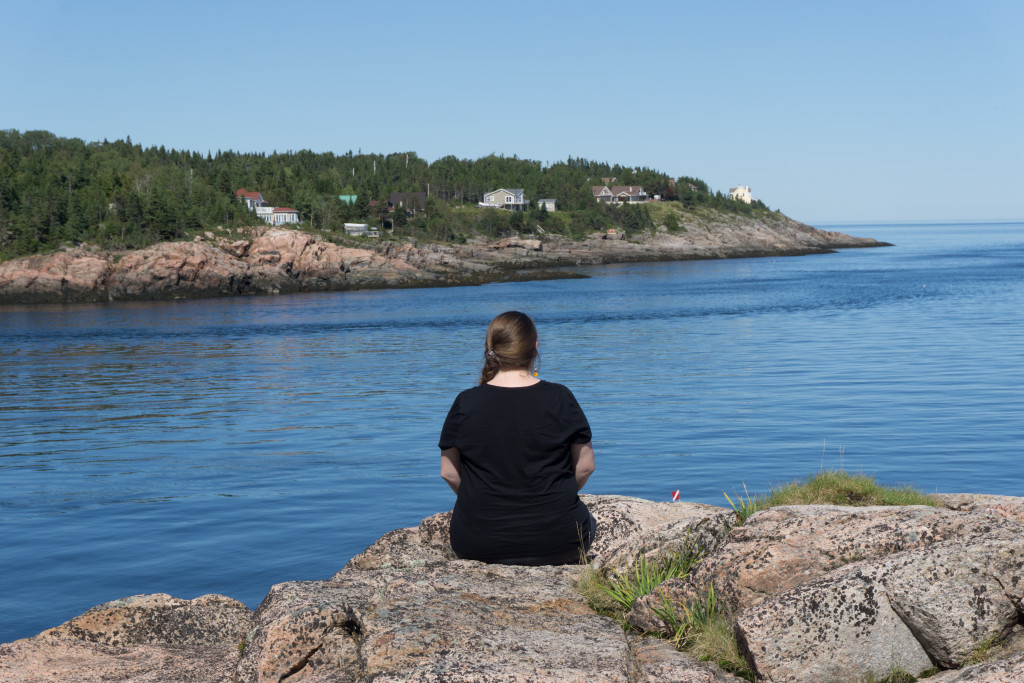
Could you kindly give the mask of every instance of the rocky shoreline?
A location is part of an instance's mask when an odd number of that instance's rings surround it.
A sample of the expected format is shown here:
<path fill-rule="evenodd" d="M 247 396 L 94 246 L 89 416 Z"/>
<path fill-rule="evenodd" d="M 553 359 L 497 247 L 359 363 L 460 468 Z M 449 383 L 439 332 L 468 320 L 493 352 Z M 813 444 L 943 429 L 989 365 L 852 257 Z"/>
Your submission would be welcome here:
<path fill-rule="evenodd" d="M 288 582 L 274 586 L 255 612 L 228 597 L 211 595 L 186 601 L 166 595 L 134 596 L 102 605 L 39 635 L 0 646 L 0 681 L 375 681 L 659 681 L 740 681 L 711 662 L 701 662 L 642 632 L 661 629 L 650 598 L 639 600 L 628 620 L 639 630 L 625 633 L 616 622 L 593 611 L 577 589 L 585 567 L 512 567 L 455 559 L 447 542 L 448 512 L 429 517 L 417 526 L 387 533 L 328 580 Z M 707 554 L 687 580 L 668 580 L 657 591 L 680 606 L 711 584 L 729 610 L 744 653 L 759 681 L 881 681 L 895 675 L 926 676 L 935 683 L 1024 681 L 1024 498 L 967 494 L 933 494 L 937 507 L 784 506 L 757 512 L 740 526 L 732 510 L 694 503 L 659 503 L 618 496 L 583 496 L 598 522 L 598 540 L 592 550 L 593 569 L 622 569 L 641 555 L 657 558 L 696 542 Z"/>
<path fill-rule="evenodd" d="M 52 254 L 31 256 L 0 263 L 0 304 L 72 303 L 191 298 L 381 288 L 475 285 L 489 282 L 574 277 L 573 272 L 544 270 L 557 267 L 630 262 L 782 256 L 828 253 L 836 249 L 890 246 L 876 240 L 816 229 L 775 213 L 756 220 L 714 213 L 684 221 L 681 233 L 661 232 L 622 239 L 620 235 L 593 235 L 580 241 L 546 235 L 525 239 L 477 240 L 464 244 L 439 244 L 353 240 L 338 244 L 305 232 L 265 227 L 213 230 L 186 242 L 169 242 L 134 251 L 114 252 L 83 246 Z"/>

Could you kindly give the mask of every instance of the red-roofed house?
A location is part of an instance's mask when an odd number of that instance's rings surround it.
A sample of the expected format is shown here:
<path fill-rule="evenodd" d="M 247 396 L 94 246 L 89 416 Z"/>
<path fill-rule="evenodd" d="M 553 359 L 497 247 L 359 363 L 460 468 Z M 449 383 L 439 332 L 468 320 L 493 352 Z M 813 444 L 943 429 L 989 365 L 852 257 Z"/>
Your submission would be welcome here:
<path fill-rule="evenodd" d="M 251 192 L 247 191 L 243 188 L 236 191 L 235 196 L 245 202 L 249 210 L 254 210 L 258 207 L 266 206 L 266 203 L 260 192 Z"/>
<path fill-rule="evenodd" d="M 298 210 L 286 207 L 272 207 L 263 198 L 260 192 L 250 192 L 242 188 L 236 191 L 235 196 L 246 203 L 248 209 L 255 212 L 257 216 L 268 224 L 275 225 L 299 223 Z"/>

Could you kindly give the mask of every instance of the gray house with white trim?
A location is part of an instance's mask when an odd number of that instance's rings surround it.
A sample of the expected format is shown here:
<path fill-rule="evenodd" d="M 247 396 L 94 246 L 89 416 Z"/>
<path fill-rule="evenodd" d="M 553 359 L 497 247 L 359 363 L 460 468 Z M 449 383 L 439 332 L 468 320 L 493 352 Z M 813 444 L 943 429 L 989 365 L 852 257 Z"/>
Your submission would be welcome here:
<path fill-rule="evenodd" d="M 529 203 L 524 197 L 524 189 L 511 189 L 499 188 L 499 189 L 485 194 L 483 200 L 479 204 L 480 207 L 498 208 L 515 211 L 520 211 L 524 210 L 528 207 Z"/>

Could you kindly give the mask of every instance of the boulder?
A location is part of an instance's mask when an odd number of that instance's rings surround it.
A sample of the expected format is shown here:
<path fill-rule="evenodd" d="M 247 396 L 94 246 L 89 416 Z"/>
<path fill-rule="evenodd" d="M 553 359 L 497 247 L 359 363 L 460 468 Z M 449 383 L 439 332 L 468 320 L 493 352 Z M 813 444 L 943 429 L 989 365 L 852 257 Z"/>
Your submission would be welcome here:
<path fill-rule="evenodd" d="M 387 585 L 382 581 L 376 582 L 372 576 L 362 575 L 359 581 L 338 582 L 332 581 L 290 582 L 273 586 L 256 611 L 253 629 L 242 648 L 244 653 L 237 670 L 237 681 L 278 681 L 294 676 L 291 680 L 314 680 L 318 677 L 334 676 L 336 680 L 360 680 L 364 669 L 359 652 L 359 646 L 367 616 L 374 607 L 375 592 Z"/>
<path fill-rule="evenodd" d="M 838 683 L 880 679 L 895 671 L 905 671 L 915 675 L 932 666 L 928 654 L 890 606 L 884 593 L 871 576 L 856 573 L 839 577 L 820 579 L 773 596 L 740 615 L 737 625 L 738 637 L 754 667 L 759 680 L 778 682 L 828 681 Z"/>
<path fill-rule="evenodd" d="M 981 644 L 1005 638 L 1021 619 L 1020 602 L 1011 589 L 1024 584 L 1024 535 L 1017 529 L 1002 527 L 964 539 L 954 539 L 902 552 L 874 561 L 863 561 L 838 569 L 822 578 L 767 598 L 738 616 L 736 631 L 759 677 L 772 681 L 801 681 L 808 680 L 857 681 L 869 676 L 881 677 L 898 670 L 917 675 L 937 664 L 945 669 L 962 665 Z"/>
<path fill-rule="evenodd" d="M 398 569 L 421 567 L 434 567 L 456 559 L 449 542 L 448 531 L 452 512 L 448 511 L 434 515 L 425 519 L 416 527 L 398 529 L 388 532 L 363 552 L 350 559 L 343 570 Z"/>
<path fill-rule="evenodd" d="M 928 683 L 1019 683 L 1024 680 L 1024 651 L 1009 658 L 966 667 L 961 670 L 942 672 L 927 679 Z"/>
<path fill-rule="evenodd" d="M 655 681 L 739 681 L 711 665 L 698 662 L 664 644 L 627 636 L 613 620 L 595 614 L 576 590 L 580 567 L 515 567 L 455 559 L 440 566 L 376 570 L 343 570 L 330 581 L 289 583 L 275 586 L 256 612 L 255 622 L 238 669 L 238 682 L 370 680 L 376 683 L 410 681 Z"/>
<path fill-rule="evenodd" d="M 0 646 L 0 681 L 41 682 L 90 682 L 98 680 L 165 681 L 232 681 L 241 654 L 239 647 L 249 630 L 252 612 L 239 602 L 219 595 L 207 595 L 191 600 L 182 600 L 163 594 L 127 597 L 95 607 L 80 616 L 31 638 Z"/>
<path fill-rule="evenodd" d="M 679 607 L 696 598 L 708 585 L 713 585 L 720 603 L 736 615 L 770 596 L 811 581 L 851 562 L 876 559 L 901 551 L 929 545 L 949 539 L 974 537 L 996 528 L 1020 528 L 1003 519 L 979 512 L 960 512 L 925 506 L 891 506 L 857 507 L 808 505 L 775 507 L 753 514 L 744 524 L 729 531 L 723 547 L 697 566 L 687 580 L 673 579 L 662 584 L 658 594 L 639 600 L 628 620 L 639 630 L 660 630 L 662 621 L 652 612 L 666 596 Z"/>
<path fill-rule="evenodd" d="M 667 556 L 690 548 L 709 554 L 721 545 L 737 521 L 732 510 L 706 504 L 677 502 L 655 502 L 624 496 L 595 496 L 585 495 L 581 497 L 597 521 L 597 538 L 589 553 L 594 569 L 624 569 L 642 555 L 650 559 Z"/>

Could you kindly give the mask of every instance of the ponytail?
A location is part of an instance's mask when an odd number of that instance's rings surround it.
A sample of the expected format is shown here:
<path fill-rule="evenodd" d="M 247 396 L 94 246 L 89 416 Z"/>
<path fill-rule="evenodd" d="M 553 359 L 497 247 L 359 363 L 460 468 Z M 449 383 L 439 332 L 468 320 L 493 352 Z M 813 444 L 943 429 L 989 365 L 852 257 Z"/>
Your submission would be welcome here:
<path fill-rule="evenodd" d="M 500 314 L 491 322 L 487 331 L 484 356 L 484 363 L 481 373 L 480 384 L 486 383 L 493 379 L 500 370 L 517 369 L 528 369 L 532 364 L 537 353 L 537 332 L 536 327 L 529 315 L 516 311 L 511 311 Z"/>

